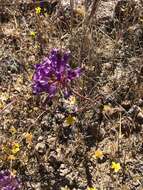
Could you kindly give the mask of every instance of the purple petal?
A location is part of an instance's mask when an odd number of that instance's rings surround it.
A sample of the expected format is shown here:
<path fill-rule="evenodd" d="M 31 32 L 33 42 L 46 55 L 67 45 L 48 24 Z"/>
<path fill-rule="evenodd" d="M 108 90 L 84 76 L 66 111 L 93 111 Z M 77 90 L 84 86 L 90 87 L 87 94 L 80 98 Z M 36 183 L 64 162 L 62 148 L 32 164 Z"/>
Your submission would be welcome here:
<path fill-rule="evenodd" d="M 63 56 L 63 60 L 61 60 L 65 63 L 67 63 L 69 61 L 71 53 L 72 52 L 69 51 L 65 52 Z"/>
<path fill-rule="evenodd" d="M 55 85 L 50 85 L 48 91 L 48 92 L 50 96 L 54 96 L 56 93 L 57 89 Z"/>
<path fill-rule="evenodd" d="M 48 96 L 54 96 L 57 92 L 58 88 L 62 88 L 63 92 L 67 86 L 69 82 L 77 77 L 79 77 L 81 73 L 81 69 L 80 68 L 74 69 L 71 68 L 68 62 L 69 62 L 70 55 L 70 51 L 65 52 L 62 54 L 60 50 L 55 48 L 50 52 L 49 56 L 44 59 L 42 63 L 36 65 L 35 68 L 35 72 L 33 76 L 33 92 L 39 94 L 37 93 L 46 92 L 50 95 Z M 60 87 L 59 85 L 60 83 Z"/>
<path fill-rule="evenodd" d="M 74 70 L 70 69 L 68 72 L 68 79 L 72 80 L 75 79 L 75 78 L 80 76 L 81 70 L 82 69 L 78 68 Z"/>

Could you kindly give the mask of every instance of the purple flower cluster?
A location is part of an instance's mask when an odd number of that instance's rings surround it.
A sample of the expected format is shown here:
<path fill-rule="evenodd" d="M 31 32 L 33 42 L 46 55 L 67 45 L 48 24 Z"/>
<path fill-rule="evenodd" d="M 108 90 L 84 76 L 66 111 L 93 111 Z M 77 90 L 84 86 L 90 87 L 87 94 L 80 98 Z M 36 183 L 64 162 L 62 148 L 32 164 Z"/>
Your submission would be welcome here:
<path fill-rule="evenodd" d="M 70 53 L 69 51 L 62 53 L 61 52 L 59 49 L 52 49 L 49 56 L 44 59 L 42 63 L 36 65 L 35 68 L 35 72 L 33 76 L 33 92 L 37 94 L 38 94 L 42 92 L 47 92 L 49 95 L 49 97 L 53 97 L 57 93 L 59 89 L 63 91 L 64 92 L 66 92 L 70 82 L 76 78 L 80 76 L 81 70 L 80 68 L 72 69 L 69 64 Z"/>
<path fill-rule="evenodd" d="M 3 170 L 1 171 L 0 172 L 0 190 L 16 190 L 20 189 L 21 186 L 20 181 L 18 178 L 12 175 L 11 174 L 8 170 Z"/>

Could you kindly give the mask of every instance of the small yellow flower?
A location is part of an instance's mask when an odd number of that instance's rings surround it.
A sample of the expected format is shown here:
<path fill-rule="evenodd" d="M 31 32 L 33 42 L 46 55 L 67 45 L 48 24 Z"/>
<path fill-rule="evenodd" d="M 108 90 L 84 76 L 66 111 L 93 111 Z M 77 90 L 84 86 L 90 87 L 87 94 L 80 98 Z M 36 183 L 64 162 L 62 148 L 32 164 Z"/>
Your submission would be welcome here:
<path fill-rule="evenodd" d="M 88 187 L 87 190 L 98 190 L 94 187 Z"/>
<path fill-rule="evenodd" d="M 36 35 L 36 32 L 32 31 L 30 33 L 30 37 L 31 35 L 34 39 Z"/>
<path fill-rule="evenodd" d="M 71 190 L 67 187 L 69 186 L 64 186 L 66 187 L 61 187 L 61 189 L 59 190 Z"/>
<path fill-rule="evenodd" d="M 41 8 L 39 7 L 37 7 L 35 8 L 36 14 L 40 14 L 41 12 Z"/>
<path fill-rule="evenodd" d="M 65 119 L 65 124 L 68 125 L 74 125 L 74 124 L 76 120 L 76 118 L 70 115 Z"/>
<path fill-rule="evenodd" d="M 103 157 L 104 156 L 102 151 L 100 150 L 96 150 L 93 156 L 94 158 L 98 159 L 102 159 Z"/>
<path fill-rule="evenodd" d="M 14 143 L 12 147 L 12 150 L 11 150 L 13 154 L 15 154 L 20 151 L 20 144 L 18 143 Z"/>
<path fill-rule="evenodd" d="M 117 173 L 121 168 L 120 163 L 112 162 L 112 164 L 111 168 Z"/>
<path fill-rule="evenodd" d="M 33 47 L 36 49 L 40 48 L 40 46 L 41 45 L 37 44 Z"/>

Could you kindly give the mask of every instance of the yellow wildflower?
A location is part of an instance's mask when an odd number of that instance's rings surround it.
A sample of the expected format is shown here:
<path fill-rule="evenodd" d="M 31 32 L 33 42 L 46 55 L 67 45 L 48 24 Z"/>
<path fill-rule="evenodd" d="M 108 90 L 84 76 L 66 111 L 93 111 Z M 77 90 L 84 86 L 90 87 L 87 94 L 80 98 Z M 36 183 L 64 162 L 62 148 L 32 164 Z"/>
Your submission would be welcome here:
<path fill-rule="evenodd" d="M 65 119 L 65 124 L 68 125 L 74 125 L 74 124 L 76 120 L 76 118 L 70 115 Z"/>
<path fill-rule="evenodd" d="M 103 157 L 104 156 L 102 151 L 98 149 L 99 150 L 96 150 L 93 156 L 93 157 L 98 159 L 102 159 Z"/>
<path fill-rule="evenodd" d="M 12 150 L 11 150 L 13 154 L 15 154 L 20 151 L 20 144 L 18 143 L 14 143 L 12 147 Z"/>
<path fill-rule="evenodd" d="M 36 32 L 32 31 L 30 33 L 30 37 L 31 35 L 34 39 L 36 35 Z"/>
<path fill-rule="evenodd" d="M 121 168 L 120 163 L 112 162 L 112 164 L 111 168 L 117 173 Z"/>
<path fill-rule="evenodd" d="M 33 47 L 36 49 L 40 48 L 40 46 L 41 45 L 37 44 Z"/>
<path fill-rule="evenodd" d="M 87 190 L 98 190 L 94 187 L 88 187 Z"/>
<path fill-rule="evenodd" d="M 36 14 L 40 14 L 41 12 L 41 8 L 40 7 L 36 7 L 35 10 L 36 10 Z"/>
<path fill-rule="evenodd" d="M 61 187 L 61 189 L 59 190 L 71 190 L 67 187 L 69 186 L 64 186 L 66 187 Z"/>

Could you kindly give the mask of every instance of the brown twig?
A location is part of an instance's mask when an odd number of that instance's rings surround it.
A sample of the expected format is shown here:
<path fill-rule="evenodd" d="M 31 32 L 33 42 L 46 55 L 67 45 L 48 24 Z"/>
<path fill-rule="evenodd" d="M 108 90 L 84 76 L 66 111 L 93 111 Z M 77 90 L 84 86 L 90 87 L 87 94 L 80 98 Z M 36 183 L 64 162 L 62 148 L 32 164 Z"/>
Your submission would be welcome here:
<path fill-rule="evenodd" d="M 89 24 L 92 17 L 94 17 L 95 14 L 97 10 L 100 0 L 94 0 L 93 5 L 92 3 L 92 8 L 88 18 L 87 19 L 87 24 Z"/>
<path fill-rule="evenodd" d="M 18 100 L 16 96 L 15 99 L 4 107 L 1 111 L 0 109 L 0 114 L 1 114 L 8 108 L 12 105 Z"/>

